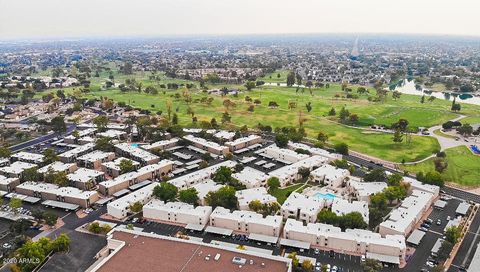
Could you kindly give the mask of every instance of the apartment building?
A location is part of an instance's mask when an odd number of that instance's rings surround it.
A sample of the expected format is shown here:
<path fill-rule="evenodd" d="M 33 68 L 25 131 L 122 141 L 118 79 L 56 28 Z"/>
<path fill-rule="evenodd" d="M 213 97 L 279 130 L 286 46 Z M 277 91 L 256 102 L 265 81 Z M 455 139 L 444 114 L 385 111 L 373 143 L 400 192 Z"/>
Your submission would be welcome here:
<path fill-rule="evenodd" d="M 104 162 L 112 161 L 115 157 L 115 153 L 113 152 L 105 152 L 98 150 L 94 151 L 86 154 L 79 157 L 78 157 L 77 161 L 79 166 L 92 169 L 99 169 Z"/>
<path fill-rule="evenodd" d="M 107 204 L 107 213 L 113 217 L 121 219 L 126 217 L 130 211 L 130 206 L 134 203 L 139 202 L 145 205 L 153 198 L 152 193 L 153 195 L 153 188 L 160 183 L 154 182 L 136 191 L 130 193 Z"/>
<path fill-rule="evenodd" d="M 264 186 L 266 186 L 267 180 L 269 176 L 261 171 L 255 169 L 250 167 L 246 166 L 243 170 L 237 173 L 232 174 L 232 177 L 236 178 L 238 180 L 248 188 L 254 188 Z"/>
<path fill-rule="evenodd" d="M 115 153 L 121 156 L 127 157 L 132 159 L 141 163 L 142 166 L 158 163 L 161 159 L 159 157 L 136 146 L 132 146 L 131 144 L 127 143 L 121 143 L 116 145 L 115 146 Z"/>
<path fill-rule="evenodd" d="M 173 162 L 169 160 L 163 160 L 158 163 L 145 166 L 141 168 L 136 171 L 127 173 L 120 175 L 115 178 L 111 180 L 107 180 L 99 183 L 99 191 L 104 195 L 112 195 L 120 190 L 127 189 L 128 187 L 143 181 L 148 180 L 156 181 L 169 174 L 173 169 Z"/>
<path fill-rule="evenodd" d="M 168 202 L 166 203 L 157 199 L 153 199 L 143 206 L 143 215 L 145 218 L 162 221 L 187 225 L 192 224 L 205 226 L 209 221 L 209 217 L 212 212 L 212 207 L 208 206 L 199 206 L 195 207 L 189 204 L 181 202 Z"/>
<path fill-rule="evenodd" d="M 216 142 L 208 141 L 202 138 L 196 137 L 192 135 L 187 135 L 182 138 L 190 142 L 196 147 L 206 151 L 213 154 L 220 155 L 227 155 L 229 152 L 229 148 L 225 146 L 220 145 Z"/>
<path fill-rule="evenodd" d="M 264 187 L 256 187 L 258 188 L 253 188 L 242 190 L 236 192 L 236 196 L 238 200 L 238 206 L 240 210 L 250 210 L 249 205 L 251 202 L 256 200 L 263 204 L 277 203 L 277 199 L 273 196 L 268 193 L 266 188 Z"/>
<path fill-rule="evenodd" d="M 302 194 L 293 191 L 290 195 L 282 205 L 281 208 L 281 214 L 284 219 L 293 218 L 301 221 L 310 222 L 316 222 L 318 213 L 325 207 L 325 201 L 322 199 L 313 196 L 309 197 Z"/>
<path fill-rule="evenodd" d="M 134 168 L 134 170 L 138 170 L 141 164 L 133 160 L 123 157 L 119 157 L 112 161 L 110 161 L 102 163 L 101 168 L 104 173 L 114 178 L 122 174 L 121 172 L 120 165 L 123 160 L 126 160 L 131 161 Z"/>
<path fill-rule="evenodd" d="M 328 159 L 324 157 L 320 156 L 313 156 L 305 159 L 292 164 L 291 165 L 287 165 L 276 170 L 269 172 L 268 177 L 275 177 L 279 178 L 282 187 L 288 185 L 286 184 L 292 183 L 300 179 L 302 177 L 298 173 L 299 168 L 306 168 L 312 171 L 315 167 L 319 167 L 328 161 Z"/>
<path fill-rule="evenodd" d="M 226 142 L 225 144 L 229 149 L 232 152 L 246 148 L 253 145 L 262 143 L 262 139 L 260 136 L 256 135 L 249 135 L 249 136 L 236 139 L 235 140 Z"/>
<path fill-rule="evenodd" d="M 231 211 L 222 207 L 217 207 L 210 216 L 210 224 L 211 226 L 229 229 L 237 232 L 252 233 L 265 235 L 278 237 L 280 234 L 282 223 L 282 216 L 268 216 L 264 217 L 260 214 L 250 211 L 237 211 L 229 212 Z"/>

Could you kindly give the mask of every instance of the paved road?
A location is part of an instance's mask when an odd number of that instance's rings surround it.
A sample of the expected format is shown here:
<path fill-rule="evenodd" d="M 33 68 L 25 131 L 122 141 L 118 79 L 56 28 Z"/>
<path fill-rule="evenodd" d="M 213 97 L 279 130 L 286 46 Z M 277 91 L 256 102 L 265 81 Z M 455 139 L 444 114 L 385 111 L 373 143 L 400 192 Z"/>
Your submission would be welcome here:
<path fill-rule="evenodd" d="M 16 152 L 44 142 L 47 141 L 51 140 L 56 137 L 58 137 L 58 134 L 54 133 L 44 135 L 28 141 L 19 144 L 14 146 L 11 146 L 10 149 L 12 152 Z M 67 125 L 67 130 L 66 134 L 70 134 L 72 132 L 76 129 L 76 125 L 74 124 L 69 124 L 71 125 Z"/>

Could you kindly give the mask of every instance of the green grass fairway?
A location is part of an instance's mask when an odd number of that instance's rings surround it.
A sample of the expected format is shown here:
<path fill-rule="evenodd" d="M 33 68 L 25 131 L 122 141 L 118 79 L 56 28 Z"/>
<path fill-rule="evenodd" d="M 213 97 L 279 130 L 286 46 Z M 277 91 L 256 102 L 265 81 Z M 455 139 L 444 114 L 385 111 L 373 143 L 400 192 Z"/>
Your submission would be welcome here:
<path fill-rule="evenodd" d="M 480 186 L 480 156 L 474 154 L 464 146 L 451 148 L 444 151 L 447 155 L 446 159 L 448 163 L 448 167 L 442 174 L 446 181 L 455 183 L 466 186 Z M 426 161 L 415 165 L 408 165 L 401 167 L 410 172 L 415 173 L 421 171 L 426 172 L 434 170 L 433 158 Z"/>
<path fill-rule="evenodd" d="M 332 84 L 330 88 L 298 89 L 291 87 L 263 86 L 247 92 L 242 85 L 228 85 L 245 91 L 235 97 L 231 95 L 224 97 L 217 95 L 210 95 L 214 99 L 211 105 L 194 102 L 209 95 L 197 89 L 190 90 L 193 103 L 188 104 L 181 98 L 175 100 L 174 95 L 178 93 L 182 96 L 186 89 L 172 90 L 158 89 L 160 93 L 156 95 L 134 92 L 122 92 L 116 89 L 102 90 L 92 88 L 90 93 L 82 94 L 87 98 L 107 97 L 117 102 L 125 102 L 131 106 L 150 110 L 154 113 L 161 110 L 166 115 L 166 104 L 168 100 L 172 101 L 174 111 L 178 116 L 180 124 L 191 126 L 192 122 L 191 116 L 187 114 L 188 106 L 192 109 L 199 121 L 209 121 L 215 117 L 219 123 L 223 112 L 227 110 L 223 105 L 224 99 L 229 99 L 236 103 L 236 107 L 227 109 L 232 117 L 232 124 L 237 126 L 244 125 L 253 127 L 260 123 L 274 127 L 299 126 L 299 115 L 305 120 L 303 124 L 310 138 L 315 138 L 319 130 L 327 133 L 330 137 L 329 141 L 335 143 L 343 141 L 349 145 L 351 149 L 368 155 L 395 162 L 408 161 L 416 161 L 426 157 L 438 150 L 439 146 L 435 138 L 414 136 L 411 144 L 402 143 L 398 144 L 392 142 L 392 134 L 366 132 L 359 129 L 347 127 L 330 121 L 338 120 L 327 115 L 332 106 L 338 113 L 344 105 L 351 113 L 360 116 L 357 126 L 364 127 L 374 124 L 390 125 L 402 118 L 407 119 L 411 127 L 427 127 L 439 124 L 457 117 L 459 115 L 450 111 L 451 102 L 437 99 L 432 102 L 421 103 L 418 96 L 404 94 L 397 100 L 393 100 L 390 94 L 385 102 L 368 102 L 368 95 L 362 95 L 357 99 L 345 99 L 345 94 L 337 84 Z M 161 76 L 161 80 L 154 82 L 148 78 L 151 73 L 138 73 L 130 76 L 116 75 L 116 81 L 121 83 L 121 79 L 134 77 L 142 81 L 144 88 L 149 85 L 159 86 L 169 81 L 182 82 L 188 82 Z M 471 120 L 480 120 L 480 107 L 463 103 L 461 113 Z M 253 113 L 247 110 L 251 104 L 244 101 L 247 95 L 253 99 L 260 99 L 261 105 L 256 105 Z M 279 105 L 278 109 L 270 109 L 267 104 L 271 101 L 276 101 Z M 288 104 L 292 101 L 297 102 L 297 108 L 288 110 Z M 208 88 L 222 88 L 224 84 L 213 85 L 209 84 Z M 312 110 L 308 113 L 305 104 L 311 102 Z M 74 92 L 73 88 L 66 88 L 65 92 L 70 93 Z M 36 95 L 39 99 L 45 92 Z M 357 87 L 353 87 L 354 93 Z"/>

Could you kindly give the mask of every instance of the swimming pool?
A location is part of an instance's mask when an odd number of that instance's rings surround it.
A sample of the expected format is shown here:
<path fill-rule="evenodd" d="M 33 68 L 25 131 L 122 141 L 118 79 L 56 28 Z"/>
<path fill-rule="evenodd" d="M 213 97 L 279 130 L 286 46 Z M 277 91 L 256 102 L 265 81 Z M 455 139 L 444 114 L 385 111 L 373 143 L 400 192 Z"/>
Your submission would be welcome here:
<path fill-rule="evenodd" d="M 133 147 L 137 147 L 140 145 L 137 143 L 132 143 L 131 146 Z"/>
<path fill-rule="evenodd" d="M 313 196 L 320 199 L 331 200 L 335 199 L 336 197 L 337 196 L 331 193 L 324 193 L 326 194 L 318 192 L 313 195 Z"/>

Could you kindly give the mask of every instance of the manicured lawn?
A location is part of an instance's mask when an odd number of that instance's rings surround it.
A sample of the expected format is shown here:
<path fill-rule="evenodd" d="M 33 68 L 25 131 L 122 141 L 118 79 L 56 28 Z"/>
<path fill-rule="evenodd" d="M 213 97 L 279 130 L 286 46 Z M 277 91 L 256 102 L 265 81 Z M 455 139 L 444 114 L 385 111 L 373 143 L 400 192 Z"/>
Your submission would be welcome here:
<path fill-rule="evenodd" d="M 439 136 L 441 136 L 447 138 L 455 139 L 456 138 L 455 136 L 444 133 L 439 129 L 435 130 L 434 129 L 433 133 Z"/>
<path fill-rule="evenodd" d="M 283 204 L 287 198 L 289 194 L 290 193 L 305 185 L 302 183 L 300 184 L 295 184 L 285 188 L 281 188 L 277 189 L 271 193 L 271 195 L 277 198 L 277 202 L 280 204 Z"/>
<path fill-rule="evenodd" d="M 451 148 L 444 151 L 447 155 L 446 160 L 448 163 L 448 167 L 442 174 L 446 181 L 456 183 L 467 186 L 480 186 L 480 156 L 474 154 L 464 146 Z M 410 172 L 415 173 L 421 171 L 426 172 L 434 170 L 433 158 L 426 161 L 415 165 L 409 165 L 401 167 Z"/>

